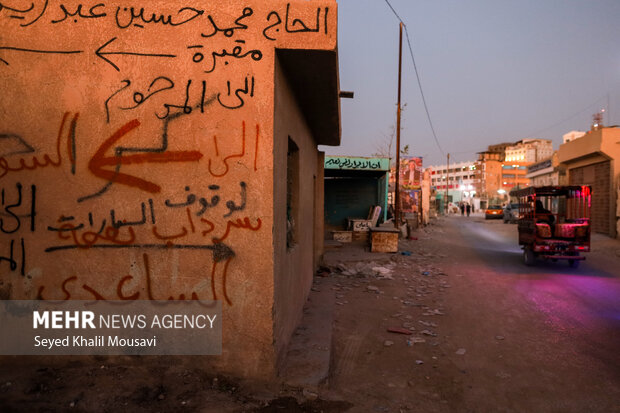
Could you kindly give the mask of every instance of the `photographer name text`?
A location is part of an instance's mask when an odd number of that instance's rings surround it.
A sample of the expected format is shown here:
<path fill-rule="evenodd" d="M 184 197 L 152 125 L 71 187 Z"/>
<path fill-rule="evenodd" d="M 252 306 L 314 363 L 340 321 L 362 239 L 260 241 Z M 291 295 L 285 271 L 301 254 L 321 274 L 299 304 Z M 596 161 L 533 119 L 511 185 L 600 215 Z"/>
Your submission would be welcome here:
<path fill-rule="evenodd" d="M 50 350 L 55 347 L 142 347 L 157 347 L 157 337 L 149 338 L 126 338 L 115 336 L 102 336 L 93 337 L 73 336 L 67 336 L 64 338 L 43 338 L 40 336 L 34 336 L 34 347 L 42 347 Z"/>

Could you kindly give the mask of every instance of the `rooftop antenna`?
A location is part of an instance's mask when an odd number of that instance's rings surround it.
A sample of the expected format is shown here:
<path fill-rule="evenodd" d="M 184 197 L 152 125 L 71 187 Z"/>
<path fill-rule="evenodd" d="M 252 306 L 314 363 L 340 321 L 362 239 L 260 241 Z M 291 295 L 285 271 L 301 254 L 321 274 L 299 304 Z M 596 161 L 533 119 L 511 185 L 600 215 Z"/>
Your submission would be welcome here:
<path fill-rule="evenodd" d="M 603 113 L 606 111 L 603 108 L 601 111 L 593 115 L 593 122 L 591 128 L 592 131 L 597 130 L 602 128 L 603 126 L 602 121 L 603 117 Z"/>

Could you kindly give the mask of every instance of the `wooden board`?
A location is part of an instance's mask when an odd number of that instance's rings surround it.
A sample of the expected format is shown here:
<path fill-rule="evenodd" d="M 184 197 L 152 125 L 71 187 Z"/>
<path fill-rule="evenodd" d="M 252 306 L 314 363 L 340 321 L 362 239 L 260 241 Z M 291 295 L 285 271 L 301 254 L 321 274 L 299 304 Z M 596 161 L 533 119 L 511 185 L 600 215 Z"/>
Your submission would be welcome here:
<path fill-rule="evenodd" d="M 398 245 L 399 233 L 397 230 L 385 229 L 379 230 L 373 230 L 370 232 L 371 236 L 371 252 L 398 252 Z"/>

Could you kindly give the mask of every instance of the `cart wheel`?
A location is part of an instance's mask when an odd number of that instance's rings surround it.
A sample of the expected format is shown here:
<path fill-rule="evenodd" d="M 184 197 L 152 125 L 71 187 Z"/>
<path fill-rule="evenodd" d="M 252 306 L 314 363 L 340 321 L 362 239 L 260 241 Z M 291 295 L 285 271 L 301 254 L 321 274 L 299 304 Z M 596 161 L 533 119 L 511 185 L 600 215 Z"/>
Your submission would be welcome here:
<path fill-rule="evenodd" d="M 570 268 L 578 268 L 579 266 L 580 260 L 574 260 L 570 259 L 572 260 L 568 260 L 568 264 Z"/>
<path fill-rule="evenodd" d="M 535 254 L 531 249 L 526 247 L 523 252 L 523 256 L 525 265 L 529 266 L 533 266 L 535 263 Z"/>

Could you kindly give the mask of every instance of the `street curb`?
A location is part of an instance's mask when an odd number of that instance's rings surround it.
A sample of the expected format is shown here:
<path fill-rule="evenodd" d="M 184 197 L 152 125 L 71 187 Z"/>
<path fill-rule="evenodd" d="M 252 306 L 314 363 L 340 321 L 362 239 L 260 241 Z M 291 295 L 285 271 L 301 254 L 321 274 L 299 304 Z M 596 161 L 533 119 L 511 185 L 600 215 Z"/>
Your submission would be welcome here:
<path fill-rule="evenodd" d="M 331 290 L 314 288 L 310 292 L 304 311 L 304 315 L 290 342 L 281 372 L 281 377 L 286 385 L 297 388 L 315 390 L 327 381 L 329 375 L 332 350 L 332 334 L 335 304 L 335 292 Z"/>

